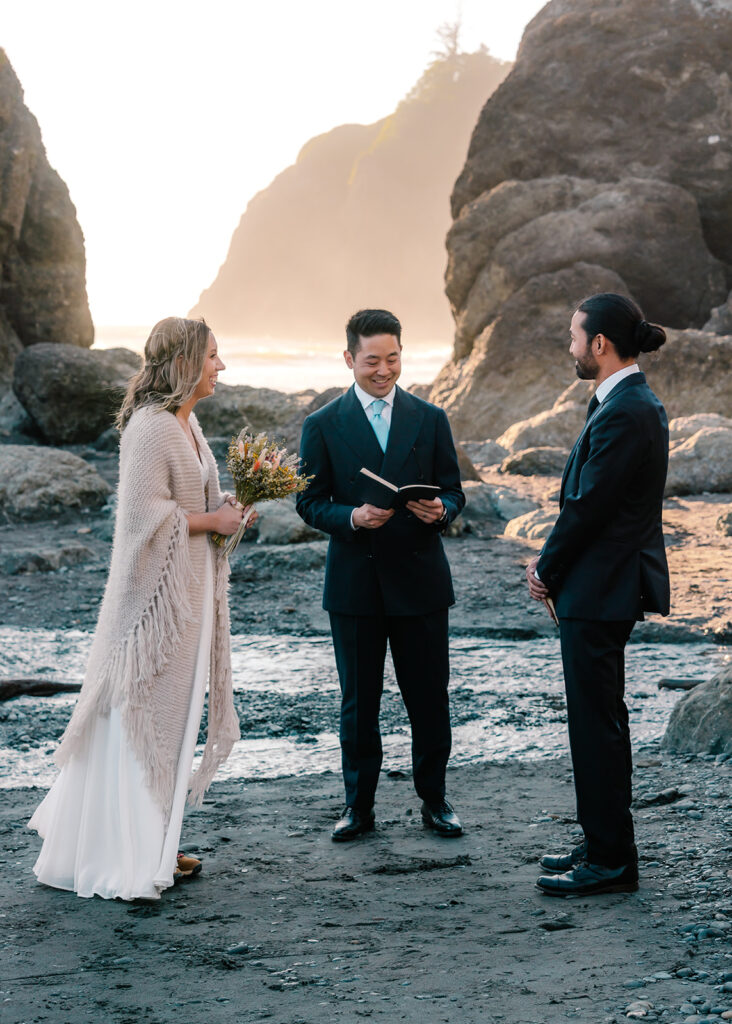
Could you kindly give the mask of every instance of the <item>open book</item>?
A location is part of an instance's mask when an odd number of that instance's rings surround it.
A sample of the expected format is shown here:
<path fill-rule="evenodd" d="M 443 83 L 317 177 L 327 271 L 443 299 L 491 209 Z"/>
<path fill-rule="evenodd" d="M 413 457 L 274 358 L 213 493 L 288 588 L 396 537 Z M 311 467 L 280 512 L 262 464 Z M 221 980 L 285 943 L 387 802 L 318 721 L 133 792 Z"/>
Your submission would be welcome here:
<path fill-rule="evenodd" d="M 438 486 L 420 483 L 398 487 L 390 482 L 367 469 L 362 467 L 357 482 L 358 495 L 361 502 L 371 504 L 382 509 L 402 508 L 410 501 L 415 501 L 421 499 L 432 499 L 440 495 L 442 489 Z"/>

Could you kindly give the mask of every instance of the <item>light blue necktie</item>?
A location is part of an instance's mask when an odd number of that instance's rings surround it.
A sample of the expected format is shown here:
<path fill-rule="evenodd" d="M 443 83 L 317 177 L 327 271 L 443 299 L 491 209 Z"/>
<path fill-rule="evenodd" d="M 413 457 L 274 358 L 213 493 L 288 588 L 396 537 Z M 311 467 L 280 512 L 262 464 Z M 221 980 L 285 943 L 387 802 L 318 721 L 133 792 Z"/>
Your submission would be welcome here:
<path fill-rule="evenodd" d="M 382 451 L 386 452 L 387 443 L 389 432 L 389 425 L 381 414 L 383 409 L 387 403 L 383 400 L 373 400 L 368 407 L 372 412 L 371 418 L 370 422 Z"/>

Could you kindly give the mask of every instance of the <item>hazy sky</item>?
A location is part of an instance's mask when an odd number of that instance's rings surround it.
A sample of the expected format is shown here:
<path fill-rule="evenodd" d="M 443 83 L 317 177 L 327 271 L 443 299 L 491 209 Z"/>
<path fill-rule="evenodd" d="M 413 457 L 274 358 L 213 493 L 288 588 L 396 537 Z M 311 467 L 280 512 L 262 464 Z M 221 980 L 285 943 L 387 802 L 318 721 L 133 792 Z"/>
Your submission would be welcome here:
<path fill-rule="evenodd" d="M 474 50 L 483 42 L 494 56 L 513 60 L 525 24 L 544 5 L 544 0 L 318 0 L 145 0 L 130 0 L 114 5 L 96 0 L 3 0 L 0 12 L 0 40 L 24 88 L 26 102 L 40 124 L 49 158 L 69 187 L 86 238 L 88 291 L 96 324 L 148 324 L 164 315 L 185 313 L 214 278 L 225 257 L 232 233 L 250 198 L 295 159 L 301 146 L 311 137 L 346 122 L 370 123 L 390 113 L 418 78 L 438 44 L 436 27 L 462 13 L 462 49 Z"/>

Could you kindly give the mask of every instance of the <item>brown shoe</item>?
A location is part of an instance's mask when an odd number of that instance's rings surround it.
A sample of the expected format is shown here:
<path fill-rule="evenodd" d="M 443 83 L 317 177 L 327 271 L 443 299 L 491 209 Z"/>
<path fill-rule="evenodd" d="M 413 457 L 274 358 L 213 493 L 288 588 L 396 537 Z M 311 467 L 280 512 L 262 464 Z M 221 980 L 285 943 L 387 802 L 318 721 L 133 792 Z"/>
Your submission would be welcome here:
<path fill-rule="evenodd" d="M 202 862 L 198 859 L 188 856 L 180 851 L 177 856 L 177 864 L 174 873 L 174 880 L 186 877 L 191 877 L 200 873 L 202 869 Z"/>

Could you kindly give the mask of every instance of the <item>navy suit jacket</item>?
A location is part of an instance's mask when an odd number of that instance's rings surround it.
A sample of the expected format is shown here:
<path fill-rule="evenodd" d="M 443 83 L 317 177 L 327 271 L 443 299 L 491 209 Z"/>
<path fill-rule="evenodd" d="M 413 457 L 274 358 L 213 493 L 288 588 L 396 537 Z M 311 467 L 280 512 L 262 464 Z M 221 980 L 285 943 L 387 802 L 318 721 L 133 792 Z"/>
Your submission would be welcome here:
<path fill-rule="evenodd" d="M 420 615 L 446 608 L 455 603 L 450 571 L 441 541 L 439 525 L 426 525 L 406 510 L 399 510 L 382 528 L 353 530 L 350 520 L 353 509 L 361 504 L 357 488 L 360 468 L 367 468 L 398 486 L 422 482 L 440 486 L 448 522 L 456 517 L 465 503 L 455 449 L 445 411 L 397 387 L 386 450 L 382 452 L 366 414 L 352 387 L 343 395 L 306 418 L 302 432 L 300 450 L 304 473 L 315 475 L 308 488 L 297 496 L 297 511 L 308 524 L 330 535 L 323 600 L 325 610 L 348 615 L 372 615 L 383 609 L 387 615 Z"/>
<path fill-rule="evenodd" d="M 622 379 L 588 419 L 571 452 L 562 479 L 559 517 L 543 548 L 536 570 L 554 597 L 559 617 L 615 621 L 642 618 L 644 611 L 669 613 L 669 578 L 662 528 L 662 503 L 668 463 L 668 425 L 664 407 L 648 386 L 643 373 L 638 372 Z"/>

